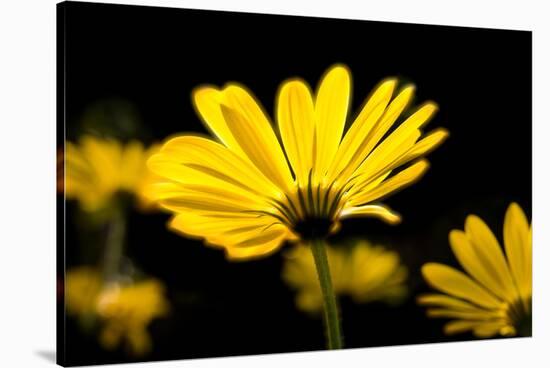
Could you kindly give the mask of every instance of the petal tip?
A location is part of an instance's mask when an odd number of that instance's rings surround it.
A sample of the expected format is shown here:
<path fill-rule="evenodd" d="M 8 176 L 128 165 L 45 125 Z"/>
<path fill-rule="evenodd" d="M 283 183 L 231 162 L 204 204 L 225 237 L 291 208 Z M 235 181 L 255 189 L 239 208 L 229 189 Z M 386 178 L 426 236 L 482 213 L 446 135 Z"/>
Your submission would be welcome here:
<path fill-rule="evenodd" d="M 346 64 L 342 63 L 336 63 L 332 65 L 327 69 L 327 74 L 338 73 L 344 73 L 348 75 L 350 74 L 350 70 L 348 66 Z"/>
<path fill-rule="evenodd" d="M 388 223 L 391 225 L 397 225 L 401 223 L 402 221 L 402 219 L 400 215 L 395 214 L 395 216 L 388 219 Z"/>
<path fill-rule="evenodd" d="M 424 278 L 427 279 L 430 277 L 434 269 L 438 267 L 438 264 L 433 262 L 429 262 L 424 264 L 421 266 L 421 272 Z"/>

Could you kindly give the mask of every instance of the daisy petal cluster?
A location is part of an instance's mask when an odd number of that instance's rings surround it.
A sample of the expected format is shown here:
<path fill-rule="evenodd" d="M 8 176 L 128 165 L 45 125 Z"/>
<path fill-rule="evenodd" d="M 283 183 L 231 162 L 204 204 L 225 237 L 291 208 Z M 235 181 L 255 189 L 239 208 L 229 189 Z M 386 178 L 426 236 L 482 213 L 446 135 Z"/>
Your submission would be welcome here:
<path fill-rule="evenodd" d="M 291 79 L 283 83 L 277 95 L 275 128 L 257 99 L 244 87 L 236 83 L 228 83 L 225 87 L 201 86 L 193 92 L 193 101 L 199 115 L 216 140 L 189 134 L 169 139 L 147 163 L 160 178 L 151 193 L 161 206 L 174 214 L 169 227 L 185 235 L 204 239 L 208 244 L 224 248 L 230 259 L 248 259 L 267 255 L 278 249 L 286 241 L 325 237 L 337 231 L 343 218 L 359 216 L 375 217 L 392 224 L 400 222 L 400 215 L 379 202 L 385 197 L 413 183 L 425 173 L 429 165 L 424 156 L 442 142 L 449 135 L 443 128 L 423 135 L 423 129 L 438 107 L 432 102 L 425 103 L 404 119 L 400 119 L 413 99 L 414 87 L 410 84 L 399 90 L 397 79 L 385 79 L 371 94 L 347 130 L 351 97 L 351 74 L 346 66 L 334 65 L 326 72 L 315 93 L 302 79 Z"/>
<path fill-rule="evenodd" d="M 442 293 L 422 295 L 418 299 L 419 303 L 428 307 L 427 316 L 453 319 L 444 326 L 445 334 L 453 334 L 471 331 L 477 337 L 491 337 L 496 336 L 531 335 L 532 258 L 532 245 L 531 228 L 524 213 L 517 203 L 512 203 L 505 214 L 503 235 L 504 243 L 504 251 L 494 234 L 479 217 L 472 215 L 467 217 L 464 230 L 453 230 L 449 236 L 452 251 L 465 272 L 453 268 L 443 264 L 429 263 L 423 266 L 422 273 L 429 284 Z"/>

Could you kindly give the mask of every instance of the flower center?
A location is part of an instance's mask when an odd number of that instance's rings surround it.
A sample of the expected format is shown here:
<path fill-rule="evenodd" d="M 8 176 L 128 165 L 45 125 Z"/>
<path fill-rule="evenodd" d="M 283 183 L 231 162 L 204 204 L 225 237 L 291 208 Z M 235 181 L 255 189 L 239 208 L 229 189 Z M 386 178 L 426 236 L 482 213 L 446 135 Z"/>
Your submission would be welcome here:
<path fill-rule="evenodd" d="M 286 194 L 282 200 L 274 200 L 273 203 L 277 211 L 276 217 L 285 224 L 303 239 L 322 238 L 326 237 L 335 230 L 337 221 L 345 203 L 345 188 L 338 185 L 336 181 L 328 185 L 322 182 L 314 182 L 310 174 L 308 182 L 306 186 L 296 185 L 296 190 L 292 193 Z"/>
<path fill-rule="evenodd" d="M 299 234 L 301 239 L 305 240 L 318 239 L 326 238 L 330 234 L 333 227 L 333 221 L 327 218 L 320 218 L 310 217 L 302 220 L 294 224 L 294 231 Z"/>
<path fill-rule="evenodd" d="M 511 304 L 508 311 L 508 317 L 513 325 L 516 332 L 519 336 L 532 336 L 532 324 L 531 303 L 531 299 L 527 302 L 521 299 Z"/>

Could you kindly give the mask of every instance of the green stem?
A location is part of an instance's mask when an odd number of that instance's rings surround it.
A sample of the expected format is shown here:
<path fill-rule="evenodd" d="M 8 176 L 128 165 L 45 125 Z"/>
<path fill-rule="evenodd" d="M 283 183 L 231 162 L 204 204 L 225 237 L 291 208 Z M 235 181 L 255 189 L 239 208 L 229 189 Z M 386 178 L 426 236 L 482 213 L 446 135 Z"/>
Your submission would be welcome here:
<path fill-rule="evenodd" d="M 334 293 L 325 246 L 325 242 L 321 239 L 315 239 L 311 241 L 310 247 L 314 258 L 323 299 L 324 309 L 324 321 L 328 346 L 328 349 L 342 349 L 342 341 L 340 323 L 338 313 L 338 309 L 336 297 Z"/>
<path fill-rule="evenodd" d="M 114 208 L 113 212 L 107 226 L 107 232 L 103 262 L 103 279 L 107 281 L 111 280 L 118 273 L 124 249 L 124 242 L 126 227 L 126 220 L 122 209 L 118 208 Z"/>

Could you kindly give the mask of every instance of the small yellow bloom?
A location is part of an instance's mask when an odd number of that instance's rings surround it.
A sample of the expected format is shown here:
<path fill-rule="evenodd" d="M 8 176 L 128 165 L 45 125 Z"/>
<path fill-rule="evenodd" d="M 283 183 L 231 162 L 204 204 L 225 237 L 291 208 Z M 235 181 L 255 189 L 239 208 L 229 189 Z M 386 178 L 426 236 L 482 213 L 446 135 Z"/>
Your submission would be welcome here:
<path fill-rule="evenodd" d="M 95 313 L 96 299 L 102 287 L 102 279 L 100 274 L 93 267 L 82 266 L 68 270 L 66 274 L 65 291 L 65 300 L 67 312 L 72 315 L 80 317 L 84 317 Z"/>
<path fill-rule="evenodd" d="M 418 302 L 429 307 L 427 316 L 450 318 L 454 320 L 445 325 L 444 330 L 447 335 L 470 331 L 477 337 L 491 337 L 499 334 L 505 336 L 531 334 L 532 256 L 532 247 L 531 228 L 524 213 L 517 203 L 512 203 L 507 210 L 504 221 L 504 245 L 505 255 L 495 236 L 488 227 L 479 217 L 472 215 L 467 217 L 464 231 L 452 230 L 448 238 L 453 252 L 466 273 L 442 264 L 432 263 L 425 264 L 421 270 L 428 284 L 445 294 L 432 294 L 420 296 Z"/>
<path fill-rule="evenodd" d="M 67 312 L 83 320 L 90 317 L 99 317 L 100 327 L 100 342 L 105 349 L 112 350 L 125 343 L 130 354 L 138 356 L 143 355 L 150 351 L 152 344 L 147 327 L 153 319 L 167 315 L 169 305 L 164 294 L 164 286 L 154 278 L 128 285 L 115 283 L 105 285 L 99 271 L 91 267 L 82 266 L 69 270 L 66 276 L 65 297 Z"/>
<path fill-rule="evenodd" d="M 437 129 L 422 138 L 421 130 L 437 109 L 434 102 L 426 102 L 392 131 L 396 121 L 412 100 L 414 88 L 411 84 L 396 93 L 397 79 L 386 79 L 374 91 L 344 135 L 351 97 L 351 74 L 345 66 L 335 64 L 323 77 L 315 95 L 302 79 L 287 80 L 279 90 L 276 106 L 277 133 L 253 94 L 234 82 L 222 88 L 204 86 L 194 90 L 193 97 L 196 110 L 218 141 L 194 135 L 184 135 L 169 140 L 148 162 L 150 169 L 163 178 L 154 186 L 153 195 L 162 206 L 175 214 L 170 223 L 171 228 L 186 235 L 205 239 L 207 244 L 223 247 L 231 259 L 246 259 L 266 255 L 278 249 L 284 241 L 324 237 L 337 230 L 341 219 L 357 216 L 374 216 L 392 224 L 400 222 L 400 216 L 377 202 L 388 195 L 418 180 L 428 168 L 428 161 L 422 158 L 449 135 L 445 129 Z M 404 170 L 397 170 L 411 162 Z"/>
<path fill-rule="evenodd" d="M 134 355 L 142 355 L 150 351 L 152 344 L 151 339 L 147 331 L 147 327 L 152 320 L 166 315 L 168 311 L 168 304 L 164 296 L 164 289 L 161 283 L 155 280 L 149 280 L 126 286 L 114 284 L 104 289 L 99 296 L 97 302 L 97 312 L 104 321 L 104 326 L 100 335 L 100 342 L 107 349 L 114 349 L 124 341 L 130 352 Z"/>
<path fill-rule="evenodd" d="M 395 252 L 387 250 L 383 247 L 378 245 L 374 246 L 367 241 L 360 241 L 351 248 L 327 246 L 326 250 L 334 291 L 337 295 L 350 295 L 356 303 L 363 303 L 377 300 L 392 303 L 398 302 L 406 295 L 407 289 L 404 283 L 407 277 L 407 268 L 400 263 L 399 255 Z M 322 312 L 323 301 L 314 260 L 311 252 L 306 246 L 300 245 L 288 252 L 282 273 L 283 278 L 292 288 L 297 290 L 296 304 L 299 309 L 312 313 Z"/>
<path fill-rule="evenodd" d="M 137 196 L 140 204 L 145 205 L 151 202 L 146 195 L 146 186 L 152 179 L 152 175 L 145 164 L 150 155 L 156 151 L 157 147 L 145 149 L 140 142 L 134 141 L 124 144 L 112 139 L 106 139 L 89 136 L 83 136 L 77 146 L 70 142 L 66 142 L 65 161 L 65 183 L 64 187 L 67 198 L 77 198 L 82 208 L 87 211 L 94 211 L 104 208 L 112 199 L 114 194 L 120 191 L 131 193 Z"/>

